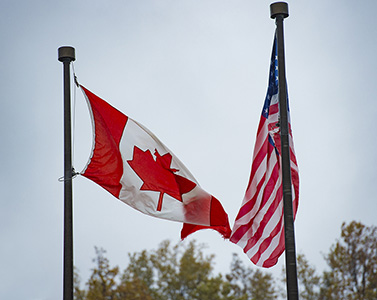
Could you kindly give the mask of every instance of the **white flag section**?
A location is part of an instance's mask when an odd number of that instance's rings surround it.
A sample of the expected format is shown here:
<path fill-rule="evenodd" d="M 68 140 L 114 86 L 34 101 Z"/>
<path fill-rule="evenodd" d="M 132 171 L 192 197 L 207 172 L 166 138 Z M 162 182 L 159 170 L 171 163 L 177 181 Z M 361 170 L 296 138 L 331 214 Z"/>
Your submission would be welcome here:
<path fill-rule="evenodd" d="M 228 221 L 228 217 L 219 201 L 201 188 L 193 176 L 183 164 L 156 136 L 143 126 L 125 115 L 97 96 L 82 86 L 80 86 L 86 98 L 92 119 L 94 139 L 92 154 L 87 165 L 82 173 L 82 175 L 94 181 L 123 202 L 145 214 L 165 219 L 185 223 L 181 232 L 181 239 L 200 229 L 215 229 L 225 238 L 229 238 L 231 230 Z"/>

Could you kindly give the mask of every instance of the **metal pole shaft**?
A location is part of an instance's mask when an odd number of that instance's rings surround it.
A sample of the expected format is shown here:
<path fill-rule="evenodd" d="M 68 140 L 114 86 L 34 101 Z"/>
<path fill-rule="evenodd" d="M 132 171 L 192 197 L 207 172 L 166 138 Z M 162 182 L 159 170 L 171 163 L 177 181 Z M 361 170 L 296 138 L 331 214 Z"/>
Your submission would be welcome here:
<path fill-rule="evenodd" d="M 71 101 L 70 96 L 71 92 L 70 85 L 70 64 L 75 58 L 74 48 L 70 47 L 62 47 L 58 49 L 59 55 L 59 59 L 63 64 L 64 92 L 64 248 L 63 271 L 63 300 L 73 300 L 73 231 L 72 186 L 72 177 L 73 173 L 72 162 L 71 113 Z"/>
<path fill-rule="evenodd" d="M 281 148 L 283 192 L 284 214 L 285 244 L 286 276 L 287 284 L 287 300 L 299 300 L 298 290 L 296 258 L 294 228 L 294 221 L 292 199 L 291 168 L 290 163 L 289 131 L 287 93 L 285 67 L 284 40 L 284 31 L 283 22 L 285 17 L 288 17 L 288 5 L 283 2 L 271 4 L 271 17 L 276 18 L 278 63 L 279 104 L 280 120 Z"/>

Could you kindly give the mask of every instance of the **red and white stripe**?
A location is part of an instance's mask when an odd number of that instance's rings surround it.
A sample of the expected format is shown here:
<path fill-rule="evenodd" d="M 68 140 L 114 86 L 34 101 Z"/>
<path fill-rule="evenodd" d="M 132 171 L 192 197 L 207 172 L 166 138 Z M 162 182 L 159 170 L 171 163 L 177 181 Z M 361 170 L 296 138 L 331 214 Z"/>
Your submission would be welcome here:
<path fill-rule="evenodd" d="M 280 147 L 280 131 L 277 125 L 279 112 L 277 95 L 273 95 L 271 101 L 268 120 L 262 115 L 258 129 L 257 134 L 249 183 L 239 212 L 235 222 L 230 240 L 240 246 L 255 265 L 265 267 L 270 267 L 276 264 L 279 257 L 283 252 L 285 248 L 284 236 L 283 203 L 281 163 Z M 296 215 L 298 204 L 298 169 L 294 151 L 291 130 L 290 130 L 290 151 L 292 182 L 292 193 L 294 216 Z M 273 140 L 274 144 L 269 141 L 269 137 Z"/>

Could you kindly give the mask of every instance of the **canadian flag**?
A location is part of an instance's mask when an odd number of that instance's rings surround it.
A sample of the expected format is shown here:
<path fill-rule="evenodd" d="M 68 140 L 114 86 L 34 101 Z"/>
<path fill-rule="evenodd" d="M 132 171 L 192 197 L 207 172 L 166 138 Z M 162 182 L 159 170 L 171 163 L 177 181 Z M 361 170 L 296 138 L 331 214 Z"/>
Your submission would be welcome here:
<path fill-rule="evenodd" d="M 219 201 L 201 188 L 193 176 L 183 164 L 156 136 L 143 126 L 122 113 L 84 87 L 80 85 L 88 104 L 93 126 L 94 142 L 91 156 L 85 168 L 81 174 L 100 185 L 118 199 L 145 214 L 161 218 L 184 223 L 181 233 L 181 239 L 200 229 L 213 229 L 219 232 L 225 238 L 229 238 L 231 231 L 229 224 L 228 217 Z"/>

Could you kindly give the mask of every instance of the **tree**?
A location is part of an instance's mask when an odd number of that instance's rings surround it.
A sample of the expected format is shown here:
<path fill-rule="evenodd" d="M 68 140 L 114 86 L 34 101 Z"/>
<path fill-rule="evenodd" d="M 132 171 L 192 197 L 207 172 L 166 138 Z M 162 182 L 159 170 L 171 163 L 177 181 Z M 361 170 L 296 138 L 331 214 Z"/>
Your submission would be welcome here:
<path fill-rule="evenodd" d="M 308 261 L 303 254 L 297 254 L 297 272 L 299 288 L 300 295 L 300 299 L 305 300 L 317 300 L 319 296 L 320 280 L 322 279 L 316 273 L 316 271 L 314 267 L 310 265 Z"/>
<path fill-rule="evenodd" d="M 274 289 L 275 284 L 272 275 L 266 272 L 263 272 L 258 269 L 255 271 L 249 267 L 245 267 L 242 263 L 237 254 L 233 254 L 233 258 L 231 264 L 231 272 L 225 276 L 228 281 L 230 286 L 230 293 L 228 299 L 235 300 L 271 300 L 277 298 L 277 292 L 275 288 Z"/>
<path fill-rule="evenodd" d="M 85 300 L 85 294 L 86 296 L 85 290 L 81 290 L 80 285 L 81 281 L 77 270 L 78 269 L 74 268 L 74 299 L 77 300 Z"/>
<path fill-rule="evenodd" d="M 96 256 L 93 260 L 96 264 L 96 268 L 92 269 L 92 274 L 87 283 L 88 289 L 85 300 L 116 300 L 116 292 L 117 284 L 115 279 L 119 272 L 118 267 L 110 268 L 109 261 L 104 255 L 106 252 L 103 248 L 99 249 L 95 247 Z"/>
<path fill-rule="evenodd" d="M 350 224 L 343 223 L 341 229 L 341 238 L 331 247 L 330 252 L 325 258 L 330 268 L 330 271 L 325 271 L 323 275 L 323 281 L 319 299 L 327 300 L 333 299 L 362 300 L 377 299 L 377 228 L 374 226 L 368 227 L 353 220 Z"/>
<path fill-rule="evenodd" d="M 88 290 L 81 290 L 78 283 L 75 294 L 76 300 L 212 300 L 269 300 L 276 299 L 276 292 L 274 286 L 274 281 L 271 274 L 245 267 L 237 255 L 233 256 L 230 273 L 224 277 L 220 274 L 213 274 L 213 263 L 214 255 L 205 255 L 203 251 L 204 246 L 192 241 L 188 243 L 179 243 L 173 246 L 169 241 L 162 241 L 157 250 L 136 252 L 128 255 L 129 262 L 124 272 L 120 274 L 118 267 L 111 267 L 103 249 L 95 248 L 96 258 L 92 260 L 97 265 L 92 270 L 92 274 L 86 284 Z"/>
<path fill-rule="evenodd" d="M 150 252 L 144 251 L 137 253 L 129 254 L 130 261 L 121 278 L 121 281 L 117 289 L 117 298 L 124 300 L 130 299 L 135 300 L 140 299 L 147 300 L 151 299 L 158 300 L 183 300 L 188 299 L 215 300 L 217 299 L 222 300 L 219 295 L 222 282 L 221 276 L 213 277 L 211 273 L 213 256 L 204 256 L 202 250 L 202 246 L 198 246 L 194 240 L 187 245 L 181 243 L 172 247 L 169 241 L 165 241 L 160 244 L 158 249 Z"/>
<path fill-rule="evenodd" d="M 156 298 L 154 295 L 155 293 L 153 289 L 154 283 L 154 274 L 153 267 L 152 263 L 150 259 L 150 256 L 145 250 L 140 253 L 128 254 L 130 261 L 121 278 L 121 281 L 117 289 L 117 298 L 124 300 L 152 300 Z"/>
<path fill-rule="evenodd" d="M 274 286 L 274 280 L 271 274 L 262 271 L 258 269 L 254 271 L 250 279 L 249 280 L 249 290 L 253 300 L 272 300 L 277 298 L 277 294 L 275 289 Z"/>
<path fill-rule="evenodd" d="M 197 245 L 195 241 L 191 241 L 186 247 L 182 242 L 172 248 L 169 241 L 164 241 L 156 251 L 151 256 L 151 260 L 155 269 L 157 274 L 156 279 L 156 288 L 159 293 L 158 299 L 169 300 L 204 299 L 220 299 L 220 293 L 222 280 L 218 277 L 212 277 L 212 271 L 213 255 L 208 256 L 204 256 L 202 249 L 204 245 Z"/>

